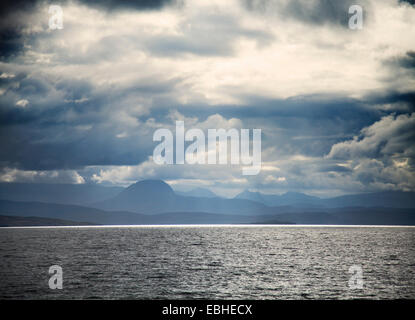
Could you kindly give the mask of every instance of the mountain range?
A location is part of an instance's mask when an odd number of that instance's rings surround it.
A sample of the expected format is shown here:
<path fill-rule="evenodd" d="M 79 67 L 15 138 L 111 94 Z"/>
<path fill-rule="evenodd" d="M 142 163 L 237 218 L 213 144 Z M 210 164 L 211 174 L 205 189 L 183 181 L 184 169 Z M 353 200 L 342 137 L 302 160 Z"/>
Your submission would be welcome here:
<path fill-rule="evenodd" d="M 127 211 L 151 214 L 169 212 L 206 212 L 231 215 L 257 215 L 271 212 L 267 206 L 261 203 L 245 199 L 235 199 L 198 197 L 177 195 L 169 185 L 160 180 L 144 180 L 131 185 L 114 197 L 94 204 L 94 207 L 105 210 L 123 210 Z"/>
<path fill-rule="evenodd" d="M 415 193 L 395 191 L 349 195 L 324 199 L 300 193 L 289 192 L 281 195 L 269 195 L 256 192 L 245 191 L 231 199 L 218 196 L 210 190 L 199 188 L 186 192 L 175 192 L 166 182 L 159 180 L 144 180 L 133 184 L 126 188 L 91 185 L 68 185 L 0 183 L 0 215 L 8 216 L 7 221 L 13 225 L 13 220 L 9 217 L 30 217 L 31 219 L 20 220 L 15 223 L 42 223 L 42 221 L 33 222 L 33 217 L 44 219 L 57 219 L 53 221 L 44 221 L 44 223 L 58 223 L 60 219 L 63 226 L 69 221 L 87 224 L 128 224 L 155 224 L 254 223 L 337 224 L 360 224 L 415 225 Z"/>
<path fill-rule="evenodd" d="M 367 193 L 347 195 L 324 199 L 317 197 L 295 192 L 288 192 L 281 195 L 269 195 L 258 192 L 251 192 L 246 190 L 234 197 L 238 199 L 246 199 L 259 202 L 269 206 L 290 206 L 307 208 L 314 207 L 339 208 L 340 207 L 371 207 L 375 206 L 380 207 L 405 208 L 415 208 L 415 192 L 390 191 L 386 192 Z"/>

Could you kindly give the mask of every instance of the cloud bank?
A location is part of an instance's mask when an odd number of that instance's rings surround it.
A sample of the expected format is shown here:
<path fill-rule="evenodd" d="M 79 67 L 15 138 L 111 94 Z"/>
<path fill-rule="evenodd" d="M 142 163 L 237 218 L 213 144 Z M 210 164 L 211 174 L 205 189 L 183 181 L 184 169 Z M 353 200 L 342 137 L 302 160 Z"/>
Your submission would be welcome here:
<path fill-rule="evenodd" d="M 126 185 L 140 179 L 155 178 L 189 186 L 206 186 L 229 195 L 248 189 L 266 192 L 303 191 L 320 195 L 385 190 L 414 190 L 414 136 L 415 88 L 414 59 L 415 9 L 410 1 L 357 1 L 364 9 L 364 26 L 361 31 L 347 28 L 351 1 L 234 0 L 224 3 L 220 1 L 60 1 L 63 11 L 64 29 L 49 30 L 48 1 L 3 2 L 1 6 L 0 39 L 0 181 L 25 181 L 93 183 Z M 153 148 L 152 134 L 158 128 L 174 128 L 175 120 L 184 120 L 186 128 L 195 127 L 204 129 L 236 126 L 261 129 L 263 133 L 263 169 L 257 177 L 242 177 L 240 168 L 229 166 L 156 166 L 151 159 Z"/>

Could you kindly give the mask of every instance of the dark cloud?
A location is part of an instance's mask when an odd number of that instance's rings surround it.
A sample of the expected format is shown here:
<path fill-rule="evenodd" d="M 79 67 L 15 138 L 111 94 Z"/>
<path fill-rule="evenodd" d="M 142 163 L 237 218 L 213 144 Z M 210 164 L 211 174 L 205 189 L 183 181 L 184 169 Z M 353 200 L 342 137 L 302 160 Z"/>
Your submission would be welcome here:
<path fill-rule="evenodd" d="M 112 11 L 113 10 L 124 10 L 128 9 L 139 10 L 154 10 L 162 8 L 168 5 L 177 4 L 181 1 L 175 0 L 98 0 L 100 1 L 92 0 L 77 0 L 81 3 L 89 6 L 96 7 L 100 8 L 100 9 Z"/>
<path fill-rule="evenodd" d="M 14 57 L 23 50 L 23 37 L 19 31 L 11 29 L 6 29 L 4 30 L 0 30 L 0 60 L 5 60 L 10 59 Z"/>
<path fill-rule="evenodd" d="M 154 148 L 152 138 L 153 131 L 143 125 L 139 120 L 139 114 L 148 112 L 143 108 L 134 112 L 134 102 L 152 99 L 156 96 L 169 95 L 179 83 L 179 79 L 147 79 L 135 80 L 125 87 L 121 86 L 97 88 L 86 80 L 61 78 L 57 80 L 48 79 L 40 74 L 26 74 L 22 73 L 13 77 L 1 79 L 2 85 L 8 88 L 0 99 L 0 146 L 1 144 L 0 157 L 2 167 L 13 167 L 28 170 L 46 170 L 79 168 L 89 165 L 134 165 L 146 160 Z M 25 98 L 29 103 L 24 107 L 17 105 L 17 101 Z"/>
<path fill-rule="evenodd" d="M 178 102 L 176 94 L 182 84 L 181 79 L 165 79 L 145 78 L 131 82 L 126 86 L 121 86 L 98 88 L 88 81 L 80 79 L 68 78 L 49 79 L 41 74 L 29 74 L 19 73 L 13 77 L 0 79 L 0 87 L 8 88 L 1 98 L 0 116 L 2 149 L 0 157 L 7 165 L 27 169 L 51 169 L 76 168 L 91 165 L 127 165 L 138 164 L 152 154 L 153 143 L 152 136 L 154 129 L 144 124 L 150 120 L 160 124 L 172 125 L 171 111 L 176 110 L 186 117 L 199 119 L 203 121 L 213 114 L 219 114 L 226 119 L 237 118 L 248 128 L 263 128 L 263 148 L 276 146 L 278 158 L 294 154 L 320 157 L 329 153 L 333 145 L 339 143 L 359 134 L 361 129 L 371 125 L 383 117 L 393 113 L 397 115 L 405 113 L 394 109 L 384 110 L 377 105 L 398 103 L 414 103 L 415 92 L 380 94 L 368 96 L 361 100 L 329 95 L 317 95 L 299 96 L 286 99 L 267 99 L 257 96 L 246 96 L 242 105 L 208 105 L 200 104 L 184 105 Z M 133 105 L 140 101 L 145 101 L 145 107 L 135 115 Z M 15 104 L 21 99 L 27 99 L 28 107 L 20 107 Z M 138 126 L 128 126 L 138 120 Z M 123 139 L 116 136 L 125 132 Z"/>
<path fill-rule="evenodd" d="M 327 24 L 348 27 L 348 22 L 351 15 L 349 13 L 349 7 L 353 5 L 359 5 L 363 7 L 363 16 L 365 21 L 368 16 L 367 12 L 369 8 L 369 2 L 365 0 L 355 1 L 357 0 L 293 0 L 289 1 L 271 0 L 242 0 L 244 7 L 251 11 L 261 13 L 277 15 L 282 18 L 293 19 L 297 20 L 301 22 L 316 25 L 322 25 Z"/>
<path fill-rule="evenodd" d="M 122 122 L 118 123 L 112 118 L 125 111 L 120 106 L 121 102 L 141 89 L 138 85 L 122 89 L 118 88 L 115 97 L 112 91 L 98 92 L 90 85 L 72 80 L 60 81 L 54 86 L 48 86 L 32 79 L 23 78 L 17 92 L 9 92 L 6 96 L 21 96 L 23 91 L 30 104 L 26 109 L 14 106 L 16 99 L 8 99 L 9 103 L 1 108 L 0 119 L 3 131 L 2 148 L 0 158 L 8 164 L 27 169 L 54 169 L 80 167 L 90 165 L 104 165 L 137 164 L 152 154 L 152 129 L 147 134 L 135 127 L 130 129 Z M 213 114 L 220 114 L 226 118 L 239 118 L 249 127 L 264 128 L 264 147 L 278 145 L 278 154 L 299 153 L 309 155 L 322 155 L 328 152 L 332 144 L 343 140 L 345 136 L 356 133 L 364 126 L 379 118 L 379 114 L 372 110 L 368 110 L 356 103 L 350 105 L 334 100 L 322 104 L 311 99 L 278 100 L 263 102 L 258 101 L 242 106 L 194 106 L 190 108 L 176 104 L 176 109 L 187 117 L 197 117 L 201 122 Z M 157 123 L 171 124 L 170 113 L 173 105 L 166 105 L 165 109 L 153 108 L 151 113 L 139 117 L 143 124 L 152 117 Z M 150 94 L 152 96 L 171 92 L 175 84 L 171 83 L 169 87 L 165 84 L 142 87 L 140 95 Z M 42 91 L 42 95 L 51 95 L 50 105 L 41 106 L 36 103 L 37 97 L 36 88 Z M 61 93 L 62 100 L 56 99 L 53 105 L 53 96 L 56 90 Z M 120 140 L 116 135 L 126 130 L 130 135 Z M 87 96 L 91 99 L 81 103 L 75 103 L 72 99 L 81 99 Z M 92 126 L 86 130 L 78 129 L 83 126 Z M 171 104 L 174 100 L 173 94 L 169 100 Z M 301 139 L 302 135 L 309 138 Z"/>
<path fill-rule="evenodd" d="M 352 169 L 348 167 L 344 166 L 336 165 L 324 165 L 319 168 L 320 173 L 321 172 L 347 172 L 347 173 L 352 171 Z"/>
<path fill-rule="evenodd" d="M 397 116 L 393 114 L 384 117 L 370 126 L 363 128 L 358 136 L 356 136 L 351 140 L 344 141 L 333 146 L 329 154 L 329 158 L 340 159 L 358 159 L 362 158 L 377 159 L 381 159 L 385 158 L 385 161 L 390 161 L 391 157 L 407 157 L 413 159 L 415 156 L 415 113 L 410 114 L 402 114 Z"/>
<path fill-rule="evenodd" d="M 24 49 L 24 44 L 33 41 L 33 34 L 24 30 L 31 26 L 30 16 L 39 11 L 39 9 L 48 5 L 64 5 L 68 3 L 68 0 L 3 0 L 0 4 L 0 60 L 6 61 L 18 56 Z M 77 0 L 78 3 L 99 9 L 110 13 L 115 11 L 128 10 L 159 10 L 169 5 L 177 5 L 183 2 L 182 0 L 103 0 L 99 1 L 87 0 Z M 45 13 L 45 21 L 47 21 L 47 16 Z"/>
<path fill-rule="evenodd" d="M 250 97 L 248 104 L 214 106 L 200 105 L 184 106 L 174 100 L 174 95 L 167 95 L 171 104 L 164 107 L 157 102 L 148 114 L 139 115 L 140 125 L 130 128 L 116 119 L 117 115 L 125 111 L 116 101 L 121 97 L 129 97 L 138 88 L 144 96 L 147 92 L 151 96 L 173 93 L 177 82 L 163 83 L 150 87 L 135 85 L 124 88 L 116 88 L 116 95 L 110 89 L 103 93 L 90 84 L 73 80 L 62 80 L 53 86 L 25 83 L 29 86 L 48 88 L 46 95 L 51 94 L 58 87 L 65 97 L 78 98 L 87 96 L 91 99 L 82 103 L 68 102 L 42 109 L 35 103 L 26 108 L 9 107 L 8 117 L 3 117 L 0 132 L 0 151 L 1 167 L 29 170 L 65 170 L 74 169 L 86 175 L 85 166 L 136 165 L 146 160 L 153 150 L 152 134 L 155 129 L 145 125 L 150 118 L 160 125 L 173 125 L 171 113 L 174 108 L 188 117 L 196 117 L 201 122 L 211 115 L 217 113 L 228 119 L 234 117 L 241 119 L 245 127 L 263 129 L 263 151 L 274 146 L 276 150 L 270 158 L 262 160 L 284 159 L 294 154 L 316 157 L 314 162 L 299 163 L 294 161 L 281 165 L 280 175 L 287 177 L 287 183 L 279 188 L 304 189 L 318 188 L 314 179 L 324 184 L 333 184 L 352 183 L 342 187 L 357 191 L 357 186 L 349 181 L 358 182 L 362 189 L 368 187 L 375 189 L 385 185 L 406 187 L 414 173 L 404 168 L 397 168 L 393 163 L 392 158 L 411 164 L 414 156 L 413 115 L 405 114 L 397 115 L 390 111 L 378 110 L 376 106 L 378 102 L 392 101 L 406 97 L 399 95 L 368 99 L 364 101 L 328 96 L 304 96 L 278 100 L 269 100 Z M 193 167 L 182 172 L 166 168 L 155 175 L 162 179 L 204 177 L 198 167 Z M 259 178 L 255 185 L 263 186 L 266 173 Z M 351 161 L 351 166 L 338 165 L 336 161 Z M 124 131 L 128 134 L 121 139 L 115 135 Z M 27 78 L 20 75 L 18 79 L 22 82 Z M 349 135 L 357 135 L 355 140 Z M 27 100 L 36 100 L 29 96 Z M 273 185 L 264 186 L 271 189 Z M 330 154 L 323 160 L 325 154 Z"/>
<path fill-rule="evenodd" d="M 415 6 L 415 0 L 398 0 L 400 4 L 401 3 L 407 3 L 411 5 Z"/>
<path fill-rule="evenodd" d="M 29 170 L 46 170 L 82 168 L 89 165 L 133 165 L 143 162 L 152 152 L 152 135 L 135 134 L 125 139 L 117 139 L 116 134 L 120 131 L 108 124 L 94 124 L 91 129 L 83 130 L 74 125 L 41 125 L 35 121 L 24 126 L 12 126 L 2 127 L 0 140 L 2 147 L 0 151 L 0 157 L 3 166 Z"/>
<path fill-rule="evenodd" d="M 176 104 L 170 101 L 164 105 L 158 104 L 154 107 L 152 113 L 146 117 L 155 117 L 158 122 L 168 122 L 169 114 L 172 109 L 189 118 L 196 117 L 202 121 L 213 114 L 219 114 L 227 119 L 235 118 L 240 119 L 247 128 L 261 128 L 263 132 L 263 144 L 264 148 L 275 146 L 276 150 L 275 158 L 280 158 L 295 154 L 300 154 L 308 156 L 323 156 L 329 152 L 333 144 L 349 139 L 360 132 L 362 128 L 370 125 L 395 110 L 382 110 L 375 107 L 378 102 L 373 96 L 371 101 L 365 101 L 330 95 L 296 96 L 288 99 L 266 99 L 262 97 L 245 96 L 245 103 L 238 105 L 189 105 L 185 106 Z"/>
<path fill-rule="evenodd" d="M 368 94 L 363 101 L 369 105 L 382 106 L 380 105 L 390 104 L 389 112 L 393 112 L 398 114 L 403 113 L 411 112 L 415 112 L 415 91 L 406 91 L 402 92 L 396 91 L 390 91 L 388 92 Z M 403 105 L 406 108 L 402 108 Z"/>
<path fill-rule="evenodd" d="M 8 60 L 18 55 L 23 49 L 24 45 L 24 41 L 26 37 L 23 32 L 28 23 L 27 16 L 36 9 L 39 1 L 27 1 L 21 0 L 11 1 L 5 0 L 7 1 L 1 1 L 0 6 L 0 60 Z"/>
<path fill-rule="evenodd" d="M 214 114 L 219 114 L 227 119 L 234 118 L 241 119 L 244 125 L 249 128 L 261 128 L 263 132 L 263 148 L 275 147 L 276 151 L 273 155 L 277 160 L 293 154 L 300 154 L 312 157 L 321 157 L 329 153 L 333 145 L 352 138 L 359 135 L 362 129 L 389 115 L 407 115 L 412 109 L 411 105 L 415 96 L 414 92 L 401 93 L 397 92 L 384 93 L 379 91 L 361 99 L 354 99 L 330 95 L 299 96 L 286 99 L 268 99 L 250 96 L 245 98 L 245 103 L 240 105 L 194 105 L 186 106 L 174 104 L 171 100 L 169 104 L 155 106 L 149 118 L 156 115 L 156 120 L 160 122 L 168 122 L 169 113 L 173 108 L 188 118 L 196 117 L 203 120 Z M 390 105 L 387 109 L 383 108 L 384 103 Z M 401 108 L 402 104 L 408 105 L 408 108 Z"/>
<path fill-rule="evenodd" d="M 405 54 L 388 60 L 387 62 L 398 67 L 406 69 L 415 69 L 415 51 L 409 51 Z"/>
<path fill-rule="evenodd" d="M 411 69 L 415 68 L 415 51 L 408 51 L 406 54 L 406 56 L 400 59 L 399 64 L 400 62 L 401 67 Z"/>
<path fill-rule="evenodd" d="M 330 153 L 333 145 L 338 145 L 337 151 L 332 153 L 332 158 L 341 160 L 358 159 L 362 154 L 346 150 L 341 143 L 351 140 L 353 136 L 359 136 L 362 128 L 369 127 L 386 116 L 399 116 L 399 112 L 393 109 L 385 110 L 377 106 L 382 104 L 411 103 L 415 96 L 413 92 L 400 93 L 396 92 L 373 94 L 362 99 L 354 99 L 331 95 L 305 95 L 282 99 L 268 99 L 258 96 L 242 96 L 244 103 L 233 105 L 182 104 L 176 96 L 182 85 L 182 79 L 144 78 L 132 81 L 127 85 L 97 87 L 91 82 L 83 79 L 59 77 L 54 79 L 40 73 L 27 74 L 22 71 L 11 77 L 0 78 L 0 86 L 8 90 L 2 95 L 0 110 L 0 151 L 1 167 L 16 168 L 27 170 L 44 170 L 81 169 L 87 166 L 122 165 L 136 165 L 146 160 L 152 154 L 154 146 L 152 135 L 156 127 L 146 125 L 150 120 L 161 126 L 175 124 L 171 114 L 174 109 L 186 117 L 197 118 L 200 123 L 213 114 L 219 114 L 226 119 L 236 118 L 241 120 L 245 128 L 261 128 L 263 132 L 263 150 L 274 147 L 275 151 L 265 160 L 284 159 L 296 154 L 320 158 Z M 386 148 L 381 138 L 370 155 L 375 159 L 384 157 L 378 150 L 390 150 L 388 157 L 394 153 L 395 145 L 399 144 L 399 152 L 408 149 L 413 140 L 401 139 L 400 130 L 411 128 L 407 125 L 398 127 L 387 136 L 391 143 Z M 293 166 L 284 173 L 295 176 L 308 175 L 312 172 L 348 174 L 350 169 L 341 165 L 319 163 L 307 169 L 301 165 Z M 134 105 L 145 100 L 144 109 L 135 114 Z M 27 99 L 28 107 L 15 106 L 19 99 Z M 378 166 L 373 163 L 367 163 L 373 172 Z M 388 171 L 388 163 L 382 161 L 383 171 Z M 369 182 L 361 171 L 360 180 Z M 172 179 L 176 175 L 170 172 Z"/>
<path fill-rule="evenodd" d="M 370 126 L 363 128 L 358 136 L 334 145 L 327 157 L 329 159 L 342 160 L 346 160 L 353 169 L 350 174 L 351 178 L 366 187 L 377 189 L 382 188 L 390 189 L 392 188 L 410 190 L 414 188 L 415 184 L 415 168 L 414 164 L 415 154 L 415 113 L 412 114 L 390 115 L 384 117 Z"/>
<path fill-rule="evenodd" d="M 155 10 L 160 9 L 168 5 L 177 4 L 184 1 L 180 0 L 75 0 L 77 2 L 88 6 L 95 7 L 105 10 L 111 11 L 116 10 Z M 5 16 L 14 12 L 22 11 L 26 12 L 34 10 L 39 4 L 45 4 L 63 5 L 69 2 L 68 0 L 2 0 L 0 6 L 0 16 Z"/>
<path fill-rule="evenodd" d="M 187 179 L 222 180 L 223 187 L 232 185 L 233 174 L 224 167 L 216 179 L 211 169 L 205 167 L 148 169 L 147 158 L 151 156 L 155 145 L 151 137 L 156 128 L 172 126 L 179 116 L 195 119 L 196 125 L 211 119 L 225 122 L 235 117 L 244 128 L 262 128 L 263 160 L 274 164 L 252 180 L 254 185 L 272 188 L 280 184 L 284 187 L 317 189 L 322 187 L 355 190 L 369 186 L 375 189 L 389 186 L 411 189 L 415 164 L 413 127 L 415 107 L 415 92 L 387 89 L 359 98 L 348 98 L 365 91 L 349 92 L 350 87 L 343 88 L 341 78 L 336 90 L 345 94 L 320 94 L 296 96 L 286 99 L 268 98 L 243 92 L 255 92 L 260 74 L 252 74 L 252 83 L 232 86 L 230 78 L 240 76 L 232 70 L 233 59 L 239 59 L 237 48 L 266 46 L 274 41 L 273 32 L 258 23 L 246 23 L 253 15 L 240 17 L 220 10 L 186 13 L 186 19 L 178 19 L 177 32 L 162 32 L 127 30 L 91 34 L 78 44 L 73 37 L 84 26 L 69 23 L 59 32 L 47 32 L 47 13 L 37 20 L 35 31 L 28 29 L 31 13 L 48 1 L 17 2 L 4 9 L 0 23 L 1 60 L 8 60 L 0 74 L 0 176 L 17 169 L 46 171 L 75 170 L 85 173 L 85 181 L 105 166 L 144 165 L 132 179 L 140 179 L 148 172 L 162 179 Z M 366 1 L 261 1 L 244 1 L 249 10 L 305 23 L 313 33 L 320 25 L 343 26 L 347 24 L 349 5 L 356 4 L 367 5 Z M 121 10 L 157 10 L 176 1 L 107 1 L 95 2 L 78 0 L 82 3 L 108 13 Z M 415 52 L 408 51 L 383 63 L 390 65 L 391 79 L 404 74 L 403 80 L 410 78 L 414 69 Z M 331 42 L 323 37 L 316 45 L 321 50 L 351 50 L 345 45 Z M 212 105 L 216 93 L 240 101 L 236 104 Z M 297 92 L 316 92 L 324 82 L 311 88 L 298 81 Z M 228 69 L 228 61 L 231 72 L 229 79 L 216 69 L 217 65 Z M 212 66 L 212 74 L 191 73 L 194 61 L 198 73 Z M 30 54 L 18 56 L 26 46 L 30 44 Z M 74 171 L 61 179 L 78 179 Z M 22 171 L 20 179 L 33 179 Z M 260 50 L 255 50 L 258 59 L 262 59 Z M 238 47 L 239 39 L 248 40 Z M 255 63 L 255 58 L 242 63 Z M 189 65 L 180 64 L 189 58 Z M 298 50 L 308 50 L 304 44 Z M 332 81 L 327 90 L 333 91 Z M 329 63 L 321 72 L 331 68 Z M 333 51 L 332 61 L 338 58 Z M 277 72 L 277 66 L 268 65 Z M 177 65 L 185 67 L 178 71 Z M 274 165 L 282 170 L 273 170 Z M 294 52 L 292 63 L 296 61 Z M 278 181 L 278 177 L 288 178 Z"/>
<path fill-rule="evenodd" d="M 0 17 L 4 17 L 14 12 L 21 11 L 30 11 L 34 9 L 38 3 L 43 2 L 45 2 L 41 0 L 5 0 L 0 2 Z"/>

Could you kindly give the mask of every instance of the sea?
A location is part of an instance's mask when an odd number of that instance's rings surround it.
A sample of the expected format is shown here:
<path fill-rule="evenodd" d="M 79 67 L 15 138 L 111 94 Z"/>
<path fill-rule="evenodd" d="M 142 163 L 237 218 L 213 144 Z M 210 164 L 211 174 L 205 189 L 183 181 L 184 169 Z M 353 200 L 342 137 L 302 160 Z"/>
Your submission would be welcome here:
<path fill-rule="evenodd" d="M 415 227 L 349 226 L 249 225 L 195 225 L 167 226 L 158 226 L 49 227 L 0 228 L 0 299 L 262 299 L 415 299 Z M 58 265 L 61 269 L 62 289 L 51 286 L 51 278 L 58 276 L 49 269 Z"/>

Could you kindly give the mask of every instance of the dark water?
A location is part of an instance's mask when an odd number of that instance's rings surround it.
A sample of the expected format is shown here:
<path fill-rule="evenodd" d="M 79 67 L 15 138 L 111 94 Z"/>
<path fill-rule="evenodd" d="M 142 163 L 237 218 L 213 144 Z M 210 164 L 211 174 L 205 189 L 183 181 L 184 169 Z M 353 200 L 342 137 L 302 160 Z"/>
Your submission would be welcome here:
<path fill-rule="evenodd" d="M 415 228 L 320 227 L 211 227 L 146 227 L 76 228 L 0 229 L 0 298 L 61 299 L 107 298 L 114 299 L 192 299 L 197 298 L 220 299 L 342 299 L 361 298 L 378 299 L 415 298 Z M 51 265 L 60 265 L 63 269 L 63 290 L 51 290 L 48 285 L 49 275 L 48 270 Z M 363 289 L 349 289 L 349 267 L 353 265 L 361 266 L 363 273 Z"/>

